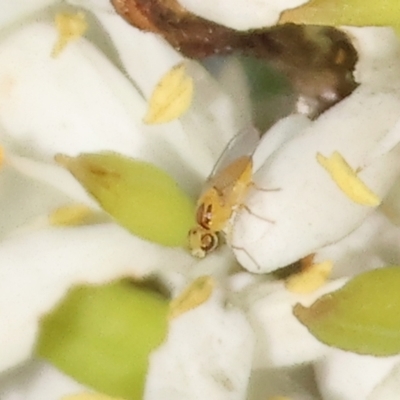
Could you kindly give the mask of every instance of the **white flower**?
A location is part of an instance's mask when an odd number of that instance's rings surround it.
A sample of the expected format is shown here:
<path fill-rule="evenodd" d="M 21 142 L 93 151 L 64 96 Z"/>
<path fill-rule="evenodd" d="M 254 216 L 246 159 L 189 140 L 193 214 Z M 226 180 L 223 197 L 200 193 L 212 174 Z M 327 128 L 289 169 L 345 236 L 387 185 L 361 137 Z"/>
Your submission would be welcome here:
<path fill-rule="evenodd" d="M 374 397 L 373 393 L 377 391 L 376 387 L 382 387 L 378 390 L 382 390 L 386 385 L 387 377 L 395 374 L 393 368 L 399 364 L 399 356 L 380 358 L 369 356 L 363 356 L 338 350 L 336 350 L 315 364 L 316 376 L 324 400 L 333 400 L 339 398 L 344 400 L 369 399 L 386 399 L 391 397 Z"/>
<path fill-rule="evenodd" d="M 57 58 L 51 58 L 52 49 L 57 40 L 57 33 L 53 24 L 46 21 L 46 12 L 34 22 L 27 20 L 22 26 L 10 31 L 1 43 L 0 91 L 2 138 L 5 148 L 6 167 L 13 179 L 6 182 L 8 190 L 19 190 L 25 200 L 37 192 L 43 198 L 53 194 L 54 200 L 29 205 L 26 215 L 12 219 L 5 230 L 9 237 L 0 244 L 1 271 L 0 300 L 3 321 L 0 325 L 1 349 L 0 370 L 4 371 L 25 361 L 31 355 L 37 334 L 39 318 L 53 307 L 72 285 L 82 283 L 102 283 L 126 276 L 141 277 L 158 272 L 173 293 L 177 293 L 194 278 L 207 272 L 222 277 L 234 263 L 226 248 L 200 263 L 184 249 L 167 248 L 139 239 L 112 223 L 70 228 L 50 227 L 47 216 L 52 209 L 71 201 L 81 201 L 93 207 L 93 202 L 67 173 L 51 161 L 57 152 L 73 155 L 83 152 L 111 150 L 152 162 L 166 170 L 189 192 L 196 193 L 232 134 L 249 121 L 246 111 L 235 111 L 235 105 L 204 68 L 193 63 L 191 71 L 198 90 L 193 105 L 194 111 L 189 111 L 184 118 L 160 127 L 148 127 L 141 122 L 145 112 L 148 96 L 160 77 L 172 66 L 181 61 L 182 57 L 154 35 L 148 35 L 128 26 L 120 17 L 96 8 L 96 15 L 108 29 L 110 36 L 120 37 L 120 30 L 126 30 L 132 40 L 128 42 L 115 42 L 117 52 L 134 57 L 126 65 L 131 81 L 94 44 L 83 38 L 70 42 Z M 246 389 L 252 352 L 251 347 L 240 346 L 235 359 L 247 357 L 249 361 L 241 366 L 226 359 L 220 368 L 221 380 L 226 375 L 240 399 Z M 249 335 L 248 323 L 240 313 L 230 322 L 231 311 L 226 316 L 221 301 L 212 306 L 221 320 L 221 336 L 227 336 L 222 328 L 228 323 L 244 327 L 231 336 L 240 342 L 244 332 Z M 15 184 L 15 174 L 30 183 L 22 192 Z M 207 373 L 206 365 L 191 378 L 195 382 Z M 210 357 L 228 351 L 223 347 L 209 350 Z M 147 65 L 139 66 L 138 60 L 147 60 L 152 67 L 152 75 Z M 20 388 L 12 384 L 7 391 L 13 396 Z M 189 380 L 187 389 L 189 393 L 197 392 L 196 388 Z M 22 381 L 32 379 L 41 372 L 23 376 Z M 219 390 L 210 386 L 210 395 Z M 211 331 L 205 339 L 216 334 Z M 213 108 L 207 99 L 213 99 Z M 140 54 L 145 50 L 147 58 Z"/>
<path fill-rule="evenodd" d="M 264 138 L 254 156 L 256 186 L 245 204 L 263 220 L 242 210 L 236 217 L 232 239 L 238 259 L 247 269 L 266 273 L 316 251 L 315 260 L 331 259 L 340 269 L 335 279 L 309 295 L 293 294 L 273 278 L 235 271 L 237 265 L 227 245 L 200 261 L 193 259 L 185 249 L 167 248 L 138 238 L 113 223 L 63 228 L 51 226 L 48 216 L 55 207 L 77 200 L 95 209 L 97 205 L 63 169 L 53 163 L 55 153 L 74 154 L 112 150 L 153 163 L 170 173 L 186 191 L 195 197 L 223 149 L 234 134 L 250 124 L 249 94 L 240 68 L 234 59 L 222 68 L 216 81 L 201 64 L 186 60 L 159 37 L 131 27 L 115 14 L 108 1 L 70 1 L 83 8 L 102 25 L 100 31 L 73 41 L 55 58 L 49 57 L 58 35 L 49 17 L 53 10 L 39 10 L 49 2 L 18 3 L 0 22 L 8 28 L 0 42 L 0 134 L 5 150 L 5 166 L 0 177 L 2 190 L 0 200 L 5 216 L 0 245 L 0 371 L 7 371 L 0 383 L 0 398 L 7 400 L 44 398 L 55 399 L 82 387 L 46 364 L 35 362 L 18 367 L 31 357 L 41 315 L 51 310 L 71 286 L 82 283 L 103 283 L 125 276 L 140 277 L 156 274 L 176 297 L 189 282 L 202 275 L 212 275 L 218 286 L 207 301 L 171 321 L 168 338 L 151 356 L 145 399 L 193 399 L 206 397 L 222 399 L 252 399 L 279 394 L 300 400 L 319 399 L 311 374 L 314 366 L 321 395 L 329 399 L 339 381 L 335 359 L 341 353 L 319 343 L 291 313 L 294 303 L 311 304 L 316 298 L 343 285 L 348 278 L 366 268 L 382 267 L 387 261 L 386 243 L 398 239 L 398 229 L 377 210 L 352 203 L 338 188 L 315 159 L 317 151 L 328 157 L 334 151 L 340 151 L 353 168 L 364 168 L 359 176 L 383 198 L 397 179 L 399 95 L 398 61 L 399 43 L 390 30 L 350 30 L 360 56 L 356 77 L 360 86 L 351 96 L 312 122 L 299 114 L 280 121 Z M 152 128 L 142 123 L 149 97 L 163 74 L 184 60 L 196 85 L 192 107 L 176 121 Z M 240 29 L 259 27 L 267 14 L 272 25 L 283 8 L 299 6 L 303 1 L 289 1 L 282 5 L 264 1 L 250 3 L 243 18 L 241 2 L 230 8 L 214 2 L 215 20 Z M 398 372 L 390 366 L 373 382 L 361 383 L 359 393 L 390 393 Z M 210 2 L 180 2 L 200 15 L 209 17 Z M 371 242 L 369 249 L 367 267 L 359 256 Z M 340 383 L 347 394 L 354 390 L 353 382 Z M 281 190 L 269 193 L 257 191 L 257 187 Z M 378 243 L 374 241 L 384 231 L 387 236 Z M 377 359 L 365 361 L 373 369 Z M 391 259 L 399 263 L 400 257 L 396 252 Z M 58 377 L 53 391 L 46 390 Z M 29 20 L 31 11 L 41 11 Z"/>
<path fill-rule="evenodd" d="M 340 182 L 335 182 L 317 160 L 317 154 L 330 158 L 336 151 L 340 153 L 362 181 L 382 200 L 399 177 L 400 136 L 399 123 L 400 91 L 400 59 L 399 55 L 400 47 L 397 37 L 391 30 L 379 28 L 350 29 L 359 53 L 359 59 L 356 69 L 356 76 L 359 86 L 352 94 L 311 123 L 299 126 L 292 122 L 292 138 L 282 145 L 279 141 L 272 156 L 270 147 L 264 157 L 264 163 L 255 171 L 254 178 L 255 185 L 246 200 L 247 209 L 241 209 L 233 219 L 232 245 L 240 263 L 251 272 L 269 272 L 289 264 L 343 238 L 360 225 L 375 208 L 357 202 L 339 188 Z M 274 129 L 278 135 L 283 135 L 281 131 L 286 130 L 292 117 L 288 117 L 287 124 L 280 123 Z M 255 154 L 258 165 L 266 147 L 262 142 Z M 259 189 L 280 189 L 268 193 Z M 267 144 L 271 139 L 267 136 L 263 139 Z"/>
<path fill-rule="evenodd" d="M 245 399 L 251 367 L 255 337 L 245 317 L 237 308 L 225 309 L 220 307 L 223 299 L 221 290 L 216 290 L 209 301 L 193 310 L 184 314 L 172 321 L 167 340 L 152 354 L 150 362 L 148 384 L 145 395 L 145 399 L 156 399 L 161 397 L 169 399 L 202 399 L 205 395 L 217 398 L 236 399 Z M 181 381 L 188 381 L 188 385 L 181 385 Z M 230 354 L 229 358 L 218 355 Z"/>
<path fill-rule="evenodd" d="M 232 7 L 227 7 L 223 0 L 211 1 L 206 0 L 199 2 L 195 0 L 179 0 L 180 4 L 192 12 L 204 18 L 235 29 L 242 30 L 260 28 L 273 25 L 277 23 L 280 13 L 285 10 L 299 6 L 307 2 L 306 0 L 254 0 L 250 1 L 242 0 L 236 1 Z"/>

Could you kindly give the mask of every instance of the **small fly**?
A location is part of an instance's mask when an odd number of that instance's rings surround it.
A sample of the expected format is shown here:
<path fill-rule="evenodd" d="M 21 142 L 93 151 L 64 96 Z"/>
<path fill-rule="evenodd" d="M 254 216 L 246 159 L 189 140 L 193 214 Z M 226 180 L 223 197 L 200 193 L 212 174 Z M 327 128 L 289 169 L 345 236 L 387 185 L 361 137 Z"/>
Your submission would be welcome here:
<path fill-rule="evenodd" d="M 228 144 L 214 168 L 203 189 L 197 203 L 196 221 L 198 225 L 189 231 L 189 246 L 193 255 L 202 258 L 215 249 L 219 243 L 219 233 L 225 230 L 234 212 L 240 208 L 244 208 L 251 213 L 244 203 L 245 198 L 249 190 L 254 184 L 252 180 L 253 174 L 253 161 L 252 156 L 260 141 L 259 133 L 253 128 L 244 131 L 233 138 Z"/>

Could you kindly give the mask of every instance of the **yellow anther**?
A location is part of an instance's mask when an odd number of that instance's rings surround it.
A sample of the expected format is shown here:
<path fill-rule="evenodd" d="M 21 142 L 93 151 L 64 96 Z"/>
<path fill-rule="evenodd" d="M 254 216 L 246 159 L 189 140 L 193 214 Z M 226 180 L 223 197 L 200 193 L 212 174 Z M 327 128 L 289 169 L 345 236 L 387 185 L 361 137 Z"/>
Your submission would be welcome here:
<path fill-rule="evenodd" d="M 149 101 L 148 108 L 146 115 L 144 118 L 144 123 L 149 124 L 159 124 L 169 122 L 177 118 L 178 118 L 186 112 L 190 106 L 192 101 L 194 88 L 193 80 L 186 72 L 186 66 L 183 62 L 174 67 L 164 75 L 154 90 Z"/>
<path fill-rule="evenodd" d="M 103 394 L 93 393 L 80 393 L 78 394 L 65 396 L 60 399 L 63 400 L 122 400 L 121 398 L 117 398 L 108 396 Z"/>
<path fill-rule="evenodd" d="M 358 177 L 356 173 L 341 155 L 340 153 L 334 152 L 331 157 L 327 158 L 318 153 L 317 158 L 318 163 L 326 170 L 337 185 L 343 192 L 347 196 L 353 201 L 359 204 L 372 207 L 376 207 L 380 204 L 381 200 L 375 193 L 370 190 L 362 180 Z"/>
<path fill-rule="evenodd" d="M 313 264 L 302 271 L 298 273 L 292 275 L 287 278 L 285 282 L 286 289 L 294 293 L 305 294 L 310 293 L 316 290 L 325 284 L 328 278 L 331 273 L 333 267 L 333 263 L 328 260 L 320 263 Z"/>
<path fill-rule="evenodd" d="M 68 13 L 58 13 L 55 18 L 55 23 L 58 33 L 58 38 L 52 50 L 51 56 L 55 58 L 64 50 L 68 43 L 77 39 L 84 35 L 88 27 L 84 12 L 78 12 L 74 14 Z"/>
<path fill-rule="evenodd" d="M 193 282 L 176 298 L 171 301 L 170 306 L 169 318 L 171 319 L 175 318 L 184 313 L 199 306 L 208 300 L 212 294 L 215 286 L 215 280 L 210 276 L 203 276 L 198 278 Z"/>
<path fill-rule="evenodd" d="M 50 225 L 57 226 L 76 226 L 86 224 L 94 215 L 94 211 L 87 206 L 82 204 L 75 204 L 58 208 L 52 212 L 49 216 L 49 221 Z"/>
<path fill-rule="evenodd" d="M 268 400 L 291 400 L 291 398 L 284 396 L 271 396 L 273 397 L 269 397 Z"/>

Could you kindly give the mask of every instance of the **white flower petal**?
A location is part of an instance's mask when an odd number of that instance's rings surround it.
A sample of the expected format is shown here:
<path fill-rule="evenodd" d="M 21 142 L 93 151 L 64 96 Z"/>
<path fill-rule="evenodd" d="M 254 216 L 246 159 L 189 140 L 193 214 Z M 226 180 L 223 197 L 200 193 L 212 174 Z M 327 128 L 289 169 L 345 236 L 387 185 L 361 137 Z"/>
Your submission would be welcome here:
<path fill-rule="evenodd" d="M 181 5 L 195 14 L 204 18 L 235 29 L 244 30 L 270 26 L 276 24 L 281 12 L 287 9 L 299 6 L 307 2 L 307 0 L 231 0 L 228 5 L 226 0 L 204 0 L 200 1 L 194 0 L 177 0 Z"/>
<path fill-rule="evenodd" d="M 49 157 L 60 151 L 73 155 L 86 151 L 113 150 L 128 154 L 136 153 L 142 142 L 132 115 L 144 108 L 144 104 L 135 91 L 115 68 L 88 42 L 83 39 L 70 44 L 55 60 L 49 56 L 56 39 L 55 27 L 44 23 L 27 25 L 0 43 L 0 117 L 6 132 L 21 142 L 25 141 L 28 153 L 39 152 Z"/>
<path fill-rule="evenodd" d="M 46 213 L 51 209 L 57 208 L 66 203 L 68 199 L 56 190 L 33 180 L 27 178 L 21 175 L 12 168 L 5 167 L 0 173 L 0 207 L 1 211 L 0 230 L 0 236 L 2 239 L 18 228 L 30 222 L 35 218 Z"/>
<path fill-rule="evenodd" d="M 252 122 L 252 115 L 250 95 L 250 88 L 249 81 L 242 64 L 236 56 L 227 57 L 205 60 L 206 65 L 218 82 L 221 87 L 229 97 L 235 106 L 237 112 L 233 117 L 237 120 L 236 125 L 239 126 L 250 126 Z"/>
<path fill-rule="evenodd" d="M 151 33 L 142 31 L 130 25 L 120 16 L 114 13 L 99 12 L 95 12 L 95 15 L 109 34 L 115 46 L 122 63 L 127 72 L 143 94 L 146 99 L 150 97 L 156 85 L 167 72 L 174 66 L 185 60 L 183 56 L 171 47 L 161 36 Z"/>
<path fill-rule="evenodd" d="M 316 363 L 315 368 L 317 382 L 324 400 L 355 400 L 366 399 L 377 384 L 379 384 L 392 369 L 394 365 L 399 364 L 399 356 L 389 357 L 381 357 L 363 356 L 352 353 L 339 350 L 332 350 L 323 359 Z M 387 400 L 384 396 L 379 400 Z"/>
<path fill-rule="evenodd" d="M 171 321 L 167 341 L 153 353 L 150 359 L 149 373 L 146 387 L 145 400 L 163 399 L 168 400 L 201 400 L 205 398 L 233 400 L 245 399 L 253 352 L 254 340 L 253 333 L 247 321 L 241 312 L 236 309 L 224 306 L 219 288 L 211 298 L 200 306 L 185 313 Z"/>
<path fill-rule="evenodd" d="M 59 0 L 15 0 L 11 1 L 5 0 L 0 0 L 0 7 L 1 11 L 0 16 L 0 27 L 2 28 L 13 23 L 20 23 L 22 19 L 27 17 L 34 12 L 53 4 L 60 3 Z"/>
<path fill-rule="evenodd" d="M 399 86 L 399 81 L 398 76 L 400 69 L 398 61 L 400 54 L 399 40 L 397 35 L 391 28 L 371 27 L 358 28 L 352 27 L 342 28 L 349 36 L 359 55 L 359 59 L 355 67 L 354 76 L 356 81 L 360 83 L 366 84 L 377 89 L 386 88 L 388 89 Z"/>
<path fill-rule="evenodd" d="M 357 176 L 375 193 L 383 199 L 397 178 L 400 172 L 398 160 L 400 156 L 400 146 L 390 146 L 387 150 L 391 150 L 371 160 L 370 156 L 387 136 L 399 137 L 400 79 L 394 80 L 392 75 L 388 74 L 390 81 L 380 85 L 380 91 L 375 84 L 363 83 L 347 98 L 324 113 L 308 127 L 274 153 L 254 175 L 256 187 L 251 190 L 245 202 L 249 210 L 241 209 L 235 218 L 233 224 L 232 242 L 238 259 L 245 268 L 254 272 L 267 272 L 289 264 L 317 250 L 321 247 L 340 239 L 356 228 L 374 209 L 354 202 L 345 195 L 316 160 L 317 152 L 329 158 L 335 151 L 340 153 L 354 170 L 361 170 Z M 379 59 L 382 64 L 382 70 L 375 69 L 375 73 L 382 81 L 385 74 L 386 57 L 380 58 L 380 48 L 374 60 Z M 361 53 L 359 63 L 373 64 L 368 53 L 365 60 Z M 398 63 L 400 52 L 392 52 L 392 56 Z M 269 193 L 256 188 L 281 190 Z M 381 46 L 385 44 L 383 34 Z M 391 29 L 386 34 L 392 35 Z M 400 49 L 398 41 L 396 49 Z"/>
<path fill-rule="evenodd" d="M 191 264 L 184 262 L 168 262 L 168 268 L 161 268 L 157 270 L 157 275 L 166 287 L 171 293 L 172 296 L 176 296 L 197 278 L 206 275 L 212 276 L 223 285 L 233 267 L 237 267 L 237 263 L 229 247 L 225 245 L 226 246 L 220 246 L 218 249 L 201 260 L 193 258 L 191 260 Z M 182 250 L 185 254 L 186 258 L 188 254 L 187 250 Z M 185 256 L 182 260 L 186 260 Z"/>
<path fill-rule="evenodd" d="M 367 218 L 360 227 L 341 240 L 336 243 L 318 250 L 313 261 L 317 263 L 330 259 L 333 263 L 332 279 L 358 274 L 368 270 L 389 265 L 400 265 L 400 250 L 398 244 L 400 241 L 400 227 L 393 224 L 386 216 L 379 212 L 374 212 Z"/>
<path fill-rule="evenodd" d="M 114 8 L 109 0 L 66 0 L 67 3 L 75 6 L 85 8 L 89 10 L 96 11 L 104 11 L 108 12 L 115 13 L 115 12 Z"/>
<path fill-rule="evenodd" d="M 400 364 L 397 364 L 391 371 L 383 380 L 380 384 L 378 384 L 368 397 L 367 400 L 397 400 L 399 396 L 400 390 Z"/>
<path fill-rule="evenodd" d="M 187 134 L 190 143 L 199 153 L 207 157 L 207 162 L 203 163 L 208 175 L 212 170 L 216 162 L 231 139 L 242 130 L 246 128 L 250 117 L 247 113 L 248 110 L 239 109 L 238 107 L 241 103 L 235 105 L 234 100 L 228 97 L 228 96 L 206 70 L 199 64 L 195 62 L 188 63 L 190 73 L 194 80 L 195 84 L 195 89 L 193 102 L 191 108 L 179 119 L 183 129 Z M 245 92 L 242 96 L 246 96 Z"/>
<path fill-rule="evenodd" d="M 345 280 L 338 280 L 329 283 L 311 294 L 307 295 L 300 295 L 292 293 L 286 290 L 283 283 L 268 283 L 249 290 L 248 298 L 244 300 L 247 305 L 245 310 L 257 338 L 254 364 L 254 368 L 266 368 L 288 366 L 308 362 L 314 360 L 322 355 L 327 351 L 327 347 L 317 340 L 295 317 L 292 310 L 294 305 L 300 303 L 309 307 L 319 296 L 337 289 L 344 284 Z"/>
<path fill-rule="evenodd" d="M 89 391 L 84 386 L 78 383 L 71 378 L 65 375 L 49 364 L 41 361 L 33 361 L 28 364 L 14 370 L 3 376 L 0 381 L 0 398 L 3 400 L 58 400 L 63 396 L 78 393 L 84 391 Z"/>
<path fill-rule="evenodd" d="M 0 311 L 4 324 L 0 325 L 0 371 L 8 368 L 24 360 L 30 355 L 35 339 L 39 317 L 50 310 L 73 284 L 102 283 L 126 276 L 139 278 L 169 265 L 186 265 L 188 269 L 197 262 L 184 249 L 167 248 L 142 240 L 113 224 L 100 225 L 75 228 L 56 228 L 39 231 L 35 234 L 23 235 L 4 241 L 0 244 Z"/>
<path fill-rule="evenodd" d="M 252 157 L 253 163 L 253 170 L 255 174 L 264 163 L 266 159 L 272 155 L 275 151 L 298 134 L 304 129 L 311 125 L 311 121 L 304 115 L 290 115 L 290 116 L 283 118 L 273 125 L 261 139 Z"/>
<path fill-rule="evenodd" d="M 100 209 L 98 203 L 93 200 L 73 176 L 64 168 L 54 164 L 46 163 L 27 158 L 9 154 L 7 157 L 7 163 L 16 170 L 25 176 L 41 182 L 56 190 L 58 190 L 77 202 L 82 202 L 95 209 Z"/>

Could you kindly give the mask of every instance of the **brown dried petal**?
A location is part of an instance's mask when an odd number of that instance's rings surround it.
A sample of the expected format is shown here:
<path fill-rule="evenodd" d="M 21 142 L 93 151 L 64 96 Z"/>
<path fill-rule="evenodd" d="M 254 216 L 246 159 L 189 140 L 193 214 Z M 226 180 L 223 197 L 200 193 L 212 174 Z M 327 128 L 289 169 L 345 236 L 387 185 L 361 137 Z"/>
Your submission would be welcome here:
<path fill-rule="evenodd" d="M 201 58 L 215 54 L 227 54 L 233 50 L 232 44 L 238 35 L 236 31 L 222 26 L 201 18 L 193 14 L 188 12 L 183 8 L 174 0 L 111 0 L 117 12 L 133 25 L 141 29 L 159 33 L 175 48 L 187 57 L 194 58 Z"/>
<path fill-rule="evenodd" d="M 335 28 L 287 24 L 274 27 L 267 30 L 259 30 L 247 35 L 242 52 L 263 59 L 282 73 L 291 81 L 294 89 L 310 106 L 310 116 L 315 117 L 328 108 L 349 95 L 357 87 L 352 74 L 358 58 L 354 48 L 345 34 Z"/>
<path fill-rule="evenodd" d="M 131 24 L 142 30 L 154 32 L 161 33 L 152 23 L 148 15 L 141 10 L 138 6 L 135 1 L 117 0 L 111 0 L 111 2 L 115 8 L 118 13 L 126 20 Z"/>
<path fill-rule="evenodd" d="M 130 23 L 143 30 L 155 32 L 163 36 L 170 44 L 184 55 L 196 59 L 218 54 L 228 54 L 234 52 L 263 59 L 289 78 L 294 88 L 308 108 L 308 116 L 315 117 L 331 106 L 349 95 L 357 86 L 352 75 L 357 59 L 357 53 L 347 37 L 343 32 L 330 27 L 304 26 L 288 24 L 246 32 L 234 30 L 199 17 L 182 8 L 175 0 L 111 0 L 118 13 Z"/>

